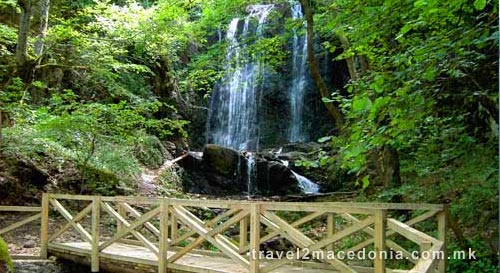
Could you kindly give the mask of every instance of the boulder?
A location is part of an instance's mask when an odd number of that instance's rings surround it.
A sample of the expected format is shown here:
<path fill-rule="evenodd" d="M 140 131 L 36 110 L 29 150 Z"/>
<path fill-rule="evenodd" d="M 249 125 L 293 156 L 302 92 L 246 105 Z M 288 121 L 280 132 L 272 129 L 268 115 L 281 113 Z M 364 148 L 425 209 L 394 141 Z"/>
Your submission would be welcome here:
<path fill-rule="evenodd" d="M 207 165 L 207 167 L 211 168 L 216 173 L 220 175 L 227 176 L 233 176 L 238 170 L 238 166 L 242 159 L 242 155 L 240 155 L 237 151 L 230 148 L 215 145 L 211 144 L 207 144 L 204 149 L 203 154 L 203 160 Z"/>
<path fill-rule="evenodd" d="M 233 149 L 211 144 L 207 144 L 204 149 L 203 154 L 194 152 L 189 152 L 187 157 L 180 162 L 181 167 L 185 168 L 183 183 L 184 190 L 191 193 L 195 193 L 222 196 L 247 194 L 250 188 L 250 195 L 262 195 L 266 196 L 279 195 L 283 195 L 300 192 L 297 180 L 290 169 L 281 162 L 277 160 L 270 160 L 261 156 L 248 153 L 249 152 L 239 152 Z"/>

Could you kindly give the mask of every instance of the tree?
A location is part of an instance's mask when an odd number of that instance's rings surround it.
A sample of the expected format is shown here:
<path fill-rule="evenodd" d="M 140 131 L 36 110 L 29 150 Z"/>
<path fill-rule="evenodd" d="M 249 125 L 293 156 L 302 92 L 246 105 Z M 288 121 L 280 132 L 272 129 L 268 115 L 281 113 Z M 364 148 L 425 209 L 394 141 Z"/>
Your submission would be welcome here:
<path fill-rule="evenodd" d="M 308 56 L 309 65 L 312 76 L 316 84 L 321 95 L 325 99 L 324 102 L 325 106 L 335 122 L 336 128 L 340 130 L 342 126 L 343 122 L 343 117 L 341 112 L 337 106 L 333 104 L 333 101 L 329 100 L 330 96 L 330 93 L 321 75 L 319 67 L 317 63 L 316 58 L 314 52 L 314 26 L 313 13 L 309 4 L 307 0 L 300 0 L 304 13 L 305 18 L 307 23 L 307 34 Z"/>
<path fill-rule="evenodd" d="M 50 6 L 50 0 L 40 0 L 41 11 L 40 20 L 40 26 L 39 35 L 37 40 L 35 44 L 35 53 L 39 58 L 43 53 L 43 49 L 48 27 L 49 10 Z"/>
<path fill-rule="evenodd" d="M 27 51 L 28 49 L 28 38 L 30 27 L 32 12 L 32 4 L 31 0 L 18 0 L 18 4 L 20 8 L 21 12 L 19 24 L 19 28 L 18 39 L 16 50 L 16 58 L 18 67 L 21 68 L 25 65 L 28 55 Z"/>

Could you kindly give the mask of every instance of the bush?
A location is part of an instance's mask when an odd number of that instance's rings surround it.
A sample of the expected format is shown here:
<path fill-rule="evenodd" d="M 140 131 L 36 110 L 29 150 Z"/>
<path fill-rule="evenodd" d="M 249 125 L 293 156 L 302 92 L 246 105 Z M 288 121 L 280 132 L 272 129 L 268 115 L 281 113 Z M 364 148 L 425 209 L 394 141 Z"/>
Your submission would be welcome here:
<path fill-rule="evenodd" d="M 4 240 L 0 237 L 0 272 L 2 272 L 2 267 L 5 266 L 6 266 L 8 271 L 6 272 L 14 272 L 13 264 L 8 250 L 7 245 Z"/>

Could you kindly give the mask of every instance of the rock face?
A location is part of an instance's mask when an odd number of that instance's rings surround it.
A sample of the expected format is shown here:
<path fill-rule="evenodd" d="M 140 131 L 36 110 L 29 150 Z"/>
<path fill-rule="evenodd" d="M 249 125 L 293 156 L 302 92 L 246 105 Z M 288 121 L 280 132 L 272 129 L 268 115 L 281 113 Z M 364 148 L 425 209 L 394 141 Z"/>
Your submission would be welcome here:
<path fill-rule="evenodd" d="M 205 146 L 203 153 L 190 152 L 188 155 L 180 164 L 186 171 L 183 184 L 184 190 L 191 193 L 196 193 L 222 196 L 227 195 L 235 195 L 248 194 L 249 190 L 251 195 L 282 195 L 301 192 L 298 183 L 290 169 L 278 161 L 266 159 L 257 155 L 253 160 L 254 164 L 250 164 L 250 153 L 241 152 L 228 148 L 211 144 Z"/>

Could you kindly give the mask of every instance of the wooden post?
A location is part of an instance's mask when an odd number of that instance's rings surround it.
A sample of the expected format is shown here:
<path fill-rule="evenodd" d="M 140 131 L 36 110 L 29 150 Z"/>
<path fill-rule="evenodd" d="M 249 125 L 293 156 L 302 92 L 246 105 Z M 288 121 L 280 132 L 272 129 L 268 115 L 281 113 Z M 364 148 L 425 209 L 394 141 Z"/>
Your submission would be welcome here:
<path fill-rule="evenodd" d="M 448 211 L 448 207 L 445 205 L 444 209 L 437 215 L 438 221 L 438 239 L 442 241 L 443 243 L 443 247 L 442 251 L 443 255 L 443 259 L 440 260 L 438 264 L 438 272 L 443 273 L 447 272 L 446 271 L 447 263 L 447 255 L 448 255 L 446 250 L 447 248 L 447 223 Z"/>
<path fill-rule="evenodd" d="M 374 262 L 374 273 L 385 273 L 386 271 L 385 259 L 386 254 L 381 253 L 386 250 L 385 243 L 386 224 L 386 220 L 387 212 L 384 210 L 377 210 L 374 215 L 375 219 L 374 220 L 374 244 L 376 255 Z"/>
<path fill-rule="evenodd" d="M 239 243 L 240 251 L 242 251 L 248 244 L 248 235 L 249 223 L 249 219 L 248 217 L 244 217 L 240 222 L 240 234 Z"/>
<path fill-rule="evenodd" d="M 116 204 L 118 204 L 117 210 L 118 208 L 118 213 L 122 218 L 126 219 L 126 212 L 121 202 L 120 202 Z M 117 233 L 120 233 L 122 231 L 123 227 L 123 223 L 121 221 L 117 221 Z"/>
<path fill-rule="evenodd" d="M 175 214 L 172 214 L 170 218 L 171 218 L 171 240 L 175 240 L 178 236 L 178 229 L 177 216 L 176 218 Z"/>
<path fill-rule="evenodd" d="M 334 234 L 335 230 L 335 217 L 334 213 L 328 213 L 327 216 L 327 236 L 330 236 Z M 334 243 L 328 245 L 326 249 L 328 250 L 326 251 L 333 251 L 334 249 Z"/>
<path fill-rule="evenodd" d="M 41 227 L 41 233 L 40 238 L 41 242 L 40 257 L 43 259 L 47 259 L 48 253 L 48 241 L 49 235 L 48 237 L 49 215 L 49 196 L 47 193 L 43 193 L 41 207 L 42 205 Z"/>
<path fill-rule="evenodd" d="M 158 269 L 158 273 L 167 273 L 168 267 L 168 263 L 167 259 L 168 253 L 168 238 L 169 216 L 169 200 L 165 198 L 161 200 L 160 224 L 159 254 Z"/>
<path fill-rule="evenodd" d="M 250 211 L 250 268 L 249 273 L 260 273 L 259 255 L 260 257 L 260 224 L 261 204 L 251 204 Z"/>
<path fill-rule="evenodd" d="M 100 210 L 101 196 L 94 196 L 92 202 L 92 229 L 91 258 L 91 272 L 99 272 L 99 232 L 100 214 Z"/>

